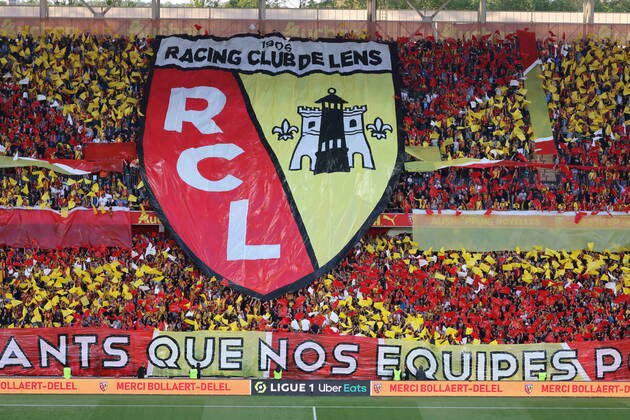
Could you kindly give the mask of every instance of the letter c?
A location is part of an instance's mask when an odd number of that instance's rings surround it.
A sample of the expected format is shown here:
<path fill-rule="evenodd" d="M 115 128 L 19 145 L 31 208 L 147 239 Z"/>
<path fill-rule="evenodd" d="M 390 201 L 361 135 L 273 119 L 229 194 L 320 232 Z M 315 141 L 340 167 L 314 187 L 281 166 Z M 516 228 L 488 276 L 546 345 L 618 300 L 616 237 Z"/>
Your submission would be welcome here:
<path fill-rule="evenodd" d="M 183 181 L 190 186 L 197 189 L 208 192 L 223 192 L 233 190 L 241 184 L 242 180 L 231 175 L 228 175 L 219 180 L 211 180 L 202 176 L 197 167 L 200 161 L 209 158 L 221 158 L 231 160 L 238 156 L 244 152 L 241 148 L 234 144 L 226 143 L 187 149 L 180 153 L 177 163 L 177 170 L 178 174 Z"/>

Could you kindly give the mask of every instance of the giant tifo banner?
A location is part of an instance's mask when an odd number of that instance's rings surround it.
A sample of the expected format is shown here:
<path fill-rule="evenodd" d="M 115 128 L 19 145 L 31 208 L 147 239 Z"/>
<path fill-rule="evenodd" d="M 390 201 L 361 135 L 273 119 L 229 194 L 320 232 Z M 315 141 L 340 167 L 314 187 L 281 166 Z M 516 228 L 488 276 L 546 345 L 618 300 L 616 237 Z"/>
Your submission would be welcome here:
<path fill-rule="evenodd" d="M 335 265 L 383 210 L 402 164 L 402 140 L 398 138 L 395 98 L 397 94 L 395 46 L 379 42 L 289 40 L 277 35 L 264 37 L 246 35 L 229 38 L 174 36 L 156 38 L 154 46 L 155 55 L 145 99 L 143 136 L 137 147 L 144 178 L 163 224 L 196 264 L 209 275 L 221 275 L 234 288 L 264 300 L 303 287 Z"/>
<path fill-rule="evenodd" d="M 218 331 L 162 332 L 103 329 L 59 328 L 39 329 L 0 329 L 0 375 L 60 375 L 64 366 L 70 366 L 74 376 L 134 376 L 139 366 L 145 366 L 149 376 L 158 377 L 188 376 L 190 368 L 200 366 L 203 377 L 236 377 L 269 378 L 278 366 L 284 370 L 283 379 L 391 379 L 394 367 L 414 373 L 421 365 L 430 379 L 452 381 L 534 381 L 540 372 L 546 372 L 550 381 L 630 381 L 629 355 L 630 340 L 601 342 L 545 343 L 514 345 L 469 344 L 463 345 L 436 345 L 414 340 L 384 339 L 350 336 L 333 336 L 289 333 Z"/>
<path fill-rule="evenodd" d="M 0 211 L 0 246 L 20 248 L 25 247 L 48 249 L 54 249 L 76 247 L 116 247 L 131 248 L 131 217 L 129 210 L 118 207 L 104 213 L 96 209 L 76 208 L 69 210 L 56 211 L 51 209 L 23 208 L 12 208 L 2 207 Z"/>

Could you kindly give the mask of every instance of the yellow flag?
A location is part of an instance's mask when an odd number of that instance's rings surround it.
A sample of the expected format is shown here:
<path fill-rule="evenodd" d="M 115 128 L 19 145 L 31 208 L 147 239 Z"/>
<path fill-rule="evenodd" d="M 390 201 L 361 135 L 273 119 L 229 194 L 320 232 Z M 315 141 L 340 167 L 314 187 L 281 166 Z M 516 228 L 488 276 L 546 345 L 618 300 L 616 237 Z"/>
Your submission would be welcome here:
<path fill-rule="evenodd" d="M 184 322 L 185 322 L 190 325 L 191 325 L 197 329 L 198 327 L 197 322 L 193 320 L 187 319 L 185 319 Z"/>
<path fill-rule="evenodd" d="M 516 127 L 513 131 L 513 135 L 522 141 L 524 141 L 526 138 L 524 134 L 520 129 L 521 128 Z"/>
<path fill-rule="evenodd" d="M 31 323 L 35 323 L 42 322 L 42 320 L 41 315 L 38 308 L 35 308 L 34 312 L 33 310 L 33 315 L 31 319 Z"/>
<path fill-rule="evenodd" d="M 523 116 L 520 110 L 517 109 L 513 114 L 513 118 L 516 120 L 519 120 L 523 118 Z"/>
<path fill-rule="evenodd" d="M 419 335 L 420 338 L 424 338 L 428 334 L 428 330 L 425 326 Z"/>

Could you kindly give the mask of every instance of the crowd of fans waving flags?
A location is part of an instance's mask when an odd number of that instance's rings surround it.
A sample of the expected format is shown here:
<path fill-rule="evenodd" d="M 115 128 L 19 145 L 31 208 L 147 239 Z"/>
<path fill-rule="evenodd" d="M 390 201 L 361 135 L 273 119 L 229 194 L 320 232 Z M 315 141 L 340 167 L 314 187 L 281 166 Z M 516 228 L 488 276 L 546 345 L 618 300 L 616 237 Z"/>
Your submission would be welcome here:
<path fill-rule="evenodd" d="M 408 236 L 366 236 L 335 269 L 304 289 L 264 303 L 229 289 L 225 280 L 201 274 L 172 240 L 160 234 L 136 235 L 131 249 L 118 248 L 34 249 L 0 248 L 0 327 L 108 326 L 118 328 L 176 330 L 276 330 L 375 337 L 423 339 L 434 343 L 519 343 L 625 339 L 628 328 L 627 314 L 630 291 L 630 256 L 625 252 L 582 250 L 519 249 L 490 252 L 423 249 Z M 587 38 L 568 42 L 552 36 L 537 43 L 553 132 L 552 182 L 532 165 L 536 152 L 517 37 L 494 34 L 477 38 L 436 40 L 431 37 L 397 40 L 400 58 L 402 125 L 406 146 L 433 148 L 444 168 L 429 172 L 403 172 L 389 205 L 390 211 L 410 213 L 413 209 L 587 211 L 593 212 L 628 211 L 628 136 L 630 53 L 620 42 Z M 121 170 L 86 170 L 59 166 L 58 160 L 83 161 L 85 144 L 133 142 L 139 139 L 141 114 L 139 106 L 152 52 L 149 38 L 46 31 L 38 35 L 25 32 L 0 37 L 0 208 L 54 209 L 63 215 L 80 206 L 103 214 L 117 207 L 150 210 L 147 193 L 139 177 L 137 160 L 125 161 Z M 494 165 L 490 168 L 456 167 L 448 162 L 465 158 L 520 162 L 522 166 Z"/>
<path fill-rule="evenodd" d="M 332 272 L 318 279 L 307 288 L 266 302 L 232 291 L 225 280 L 203 275 L 186 258 L 172 240 L 158 234 L 134 236 L 133 249 L 109 248 L 50 250 L 22 249 L 0 249 L 0 294 L 3 298 L 0 313 L 0 327 L 102 326 L 131 329 L 156 328 L 163 330 L 272 330 L 394 338 L 422 339 L 435 343 L 526 343 L 624 339 L 628 327 L 627 312 L 630 293 L 630 255 L 622 252 L 560 251 L 540 248 L 480 253 L 463 250 L 420 250 L 408 235 L 393 237 L 379 235 L 364 238 Z"/>
<path fill-rule="evenodd" d="M 523 201 L 534 202 L 529 207 L 550 210 L 623 210 L 627 208 L 627 181 L 628 141 L 626 117 L 630 111 L 628 101 L 628 52 L 618 42 L 588 38 L 567 42 L 553 36 L 538 42 L 539 54 L 543 67 L 542 76 L 554 132 L 553 161 L 550 165 L 557 173 L 558 182 L 544 184 L 535 180 L 539 172 L 532 167 L 536 149 L 527 103 L 517 37 L 513 33 L 501 38 L 497 33 L 478 38 L 437 41 L 431 37 L 397 40 L 401 59 L 403 133 L 407 146 L 436 147 L 439 151 L 439 164 L 434 179 L 447 180 L 461 189 L 473 179 L 482 193 L 487 189 L 489 198 L 434 200 L 435 192 L 424 206 L 415 197 L 403 207 L 420 208 L 427 206 L 464 209 L 486 207 L 523 208 Z M 84 144 L 103 142 L 135 142 L 139 136 L 139 105 L 152 51 L 149 38 L 95 35 L 52 31 L 37 36 L 24 31 L 14 35 L 0 37 L 0 71 L 4 74 L 0 89 L 0 154 L 7 156 L 0 163 L 2 173 L 20 184 L 12 185 L 14 192 L 27 191 L 19 180 L 29 177 L 41 194 L 15 194 L 1 205 L 63 208 L 63 204 L 49 203 L 40 199 L 54 183 L 54 175 L 48 174 L 49 184 L 42 183 L 41 173 L 50 170 L 66 175 L 97 175 L 108 189 L 108 205 L 147 206 L 138 188 L 137 161 L 125 162 L 131 175 L 122 177 L 114 171 L 90 170 L 65 171 L 63 165 L 44 166 L 41 160 L 67 159 L 64 163 L 82 161 Z M 505 167 L 492 176 L 514 180 L 506 186 L 483 186 L 488 171 L 472 171 L 453 164 L 459 159 L 482 159 L 488 162 L 521 162 L 523 167 Z M 568 191 L 568 185 L 573 195 L 566 204 L 556 191 Z M 21 166 L 34 166 L 42 169 L 17 171 L 17 159 Z M 404 194 L 418 185 L 405 184 L 400 187 Z M 448 191 L 449 197 L 457 197 L 459 192 Z M 544 197 L 556 195 L 543 204 Z"/>

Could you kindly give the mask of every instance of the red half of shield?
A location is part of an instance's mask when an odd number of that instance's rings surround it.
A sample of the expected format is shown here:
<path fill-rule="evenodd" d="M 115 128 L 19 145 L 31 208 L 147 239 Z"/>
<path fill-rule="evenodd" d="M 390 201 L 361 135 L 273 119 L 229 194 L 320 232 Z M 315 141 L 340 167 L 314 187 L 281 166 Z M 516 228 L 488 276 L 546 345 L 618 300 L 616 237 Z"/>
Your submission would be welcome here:
<path fill-rule="evenodd" d="M 292 210 L 290 193 L 283 186 L 279 168 L 259 129 L 238 76 L 230 72 L 215 70 L 154 69 L 146 112 L 145 128 L 140 152 L 147 183 L 164 221 L 180 243 L 206 272 L 219 274 L 235 285 L 257 296 L 267 296 L 314 273 L 316 263 L 296 212 Z"/>

